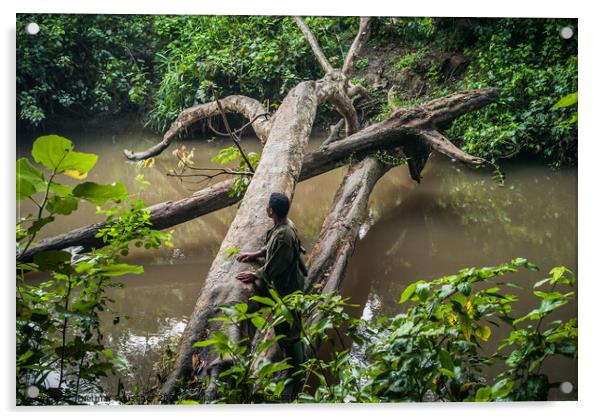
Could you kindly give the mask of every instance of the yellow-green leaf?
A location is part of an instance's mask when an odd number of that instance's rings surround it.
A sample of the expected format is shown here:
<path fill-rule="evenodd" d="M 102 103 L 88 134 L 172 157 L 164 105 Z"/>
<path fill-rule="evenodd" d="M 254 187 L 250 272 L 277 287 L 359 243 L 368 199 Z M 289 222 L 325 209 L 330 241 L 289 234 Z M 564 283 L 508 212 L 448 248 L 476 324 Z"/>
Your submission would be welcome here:
<path fill-rule="evenodd" d="M 488 341 L 491 335 L 491 330 L 489 326 L 485 325 L 480 325 L 475 331 L 475 335 L 484 341 Z"/>

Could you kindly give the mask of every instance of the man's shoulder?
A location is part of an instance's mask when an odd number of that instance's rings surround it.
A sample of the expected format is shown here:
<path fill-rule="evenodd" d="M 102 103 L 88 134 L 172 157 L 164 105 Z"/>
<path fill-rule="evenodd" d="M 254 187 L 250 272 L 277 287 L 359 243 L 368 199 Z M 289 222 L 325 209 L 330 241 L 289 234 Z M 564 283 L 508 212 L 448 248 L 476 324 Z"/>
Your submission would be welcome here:
<path fill-rule="evenodd" d="M 286 223 L 283 223 L 276 227 L 272 233 L 272 235 L 276 236 L 283 239 L 295 239 L 297 235 L 296 230 L 293 224 L 290 221 Z"/>

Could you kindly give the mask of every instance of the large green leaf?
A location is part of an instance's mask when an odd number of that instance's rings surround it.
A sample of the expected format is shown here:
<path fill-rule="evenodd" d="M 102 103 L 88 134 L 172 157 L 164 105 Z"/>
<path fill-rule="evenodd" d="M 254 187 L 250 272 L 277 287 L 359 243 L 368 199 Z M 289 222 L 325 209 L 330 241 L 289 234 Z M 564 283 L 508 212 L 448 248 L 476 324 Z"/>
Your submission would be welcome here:
<path fill-rule="evenodd" d="M 86 153 L 71 151 L 66 157 L 59 168 L 60 172 L 75 178 L 78 179 L 82 179 L 86 177 L 88 172 L 94 167 L 98 159 L 97 155 Z"/>
<path fill-rule="evenodd" d="M 418 281 L 407 286 L 403 292 L 400 298 L 399 303 L 401 304 L 405 302 L 409 299 L 411 298 L 415 291 L 418 284 Z"/>
<path fill-rule="evenodd" d="M 72 195 L 72 193 L 73 187 L 72 187 L 68 185 L 59 184 L 55 182 L 52 182 L 50 186 L 50 191 L 60 196 L 65 196 Z"/>
<path fill-rule="evenodd" d="M 439 355 L 439 360 L 441 364 L 441 367 L 449 371 L 453 372 L 454 368 L 454 366 L 452 358 L 450 354 L 447 350 L 443 349 L 441 349 Z"/>
<path fill-rule="evenodd" d="M 112 184 L 106 185 L 97 184 L 93 182 L 87 182 L 80 184 L 73 189 L 73 195 L 79 198 L 81 198 L 97 205 L 104 205 L 107 201 L 111 200 L 116 202 L 123 199 L 127 196 L 127 191 L 123 184 L 117 182 Z"/>
<path fill-rule="evenodd" d="M 32 155 L 35 161 L 42 164 L 48 169 L 57 173 L 65 173 L 76 178 L 80 179 L 86 176 L 87 172 L 94 166 L 98 158 L 97 155 L 73 151 L 73 145 L 71 141 L 63 137 L 56 135 L 42 136 L 37 138 L 33 145 L 32 151 Z"/>
<path fill-rule="evenodd" d="M 267 306 L 273 307 L 277 304 L 271 299 L 266 297 L 260 296 L 256 295 L 258 296 L 252 296 L 250 299 L 257 302 Z"/>
<path fill-rule="evenodd" d="M 16 167 L 16 194 L 17 200 L 21 200 L 30 196 L 38 192 L 44 191 L 46 187 L 46 183 L 42 171 L 32 165 L 27 158 L 21 158 L 17 160 Z"/>
<path fill-rule="evenodd" d="M 125 275 L 126 274 L 143 274 L 144 270 L 143 266 L 132 265 L 126 264 L 114 264 L 102 268 L 95 271 L 96 274 L 101 274 L 112 277 Z"/>
<path fill-rule="evenodd" d="M 416 287 L 416 294 L 419 298 L 421 301 L 425 301 L 428 297 L 430 290 L 430 284 L 428 283 L 418 283 Z"/>
<path fill-rule="evenodd" d="M 73 148 L 73 145 L 71 141 L 63 137 L 56 135 L 40 136 L 34 142 L 32 150 L 32 155 L 35 161 L 42 164 L 48 169 L 52 171 L 56 170 L 61 165 L 67 154 L 71 152 Z"/>
<path fill-rule="evenodd" d="M 492 398 L 496 399 L 497 398 L 503 398 L 507 396 L 511 392 L 513 388 L 513 381 L 507 378 L 505 378 L 493 385 L 491 389 L 492 393 Z"/>
<path fill-rule="evenodd" d="M 490 401 L 492 396 L 492 392 L 490 387 L 481 387 L 483 388 L 479 388 L 476 394 L 475 398 L 475 402 L 486 402 Z"/>

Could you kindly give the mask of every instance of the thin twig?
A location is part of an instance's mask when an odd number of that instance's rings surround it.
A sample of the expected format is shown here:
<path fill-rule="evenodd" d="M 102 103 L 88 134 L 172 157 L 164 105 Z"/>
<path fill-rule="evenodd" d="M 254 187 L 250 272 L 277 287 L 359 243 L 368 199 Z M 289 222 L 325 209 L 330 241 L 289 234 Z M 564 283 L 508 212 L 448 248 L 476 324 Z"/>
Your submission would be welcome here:
<path fill-rule="evenodd" d="M 240 144 L 240 140 L 232 131 L 229 125 L 226 115 L 216 94 L 215 90 L 212 90 L 219 110 L 222 116 L 223 121 L 226 128 L 232 140 L 235 144 L 241 154 L 243 159 L 252 173 L 256 171 L 255 170 L 250 161 L 246 155 Z"/>
<path fill-rule="evenodd" d="M 255 122 L 258 118 L 262 117 L 266 117 L 266 120 L 270 115 L 270 114 L 266 112 L 266 113 L 259 114 L 255 116 L 252 120 L 245 124 L 241 127 L 233 131 L 233 134 L 238 135 L 242 133 L 246 128 Z M 208 126 L 212 132 L 213 131 L 216 134 L 220 136 L 227 137 L 231 134 L 222 132 L 214 128 L 211 123 L 211 118 L 206 121 L 208 122 Z"/>

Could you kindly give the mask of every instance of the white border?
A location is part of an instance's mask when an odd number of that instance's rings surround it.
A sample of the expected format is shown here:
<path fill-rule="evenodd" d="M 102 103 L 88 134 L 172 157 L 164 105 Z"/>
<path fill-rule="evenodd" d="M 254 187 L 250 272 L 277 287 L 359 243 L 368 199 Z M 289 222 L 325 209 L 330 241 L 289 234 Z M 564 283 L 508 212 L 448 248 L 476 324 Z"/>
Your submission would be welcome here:
<path fill-rule="evenodd" d="M 600 166 L 602 137 L 599 133 L 601 88 L 599 79 L 602 75 L 600 52 L 602 17 L 595 8 L 595 1 L 547 1 L 505 0 L 497 2 L 460 0 L 434 1 L 404 1 L 396 0 L 344 1 L 306 0 L 299 2 L 256 0 L 179 0 L 129 0 L 20 0 L 4 0 L 2 7 L 1 80 L 3 84 L 1 105 L 3 157 L 1 191 L 4 204 L 1 208 L 3 235 L 1 254 L 4 275 L 2 279 L 4 302 L 1 353 L 5 366 L 0 397 L 5 414 L 23 419 L 39 419 L 48 415 L 67 418 L 101 418 L 105 420 L 108 415 L 129 416 L 133 414 L 164 420 L 170 413 L 208 418 L 230 416 L 248 419 L 282 416 L 305 419 L 319 413 L 331 416 L 338 415 L 346 418 L 364 418 L 369 414 L 413 418 L 467 419 L 482 415 L 490 419 L 504 419 L 521 414 L 549 418 L 590 418 L 586 413 L 596 409 L 596 400 L 602 399 L 599 385 L 602 381 L 599 334 L 602 330 L 597 309 L 601 307 L 602 287 L 602 269 L 599 265 L 600 209 L 598 197 L 600 186 L 597 170 Z M 15 211 L 14 205 L 15 109 L 15 16 L 16 12 L 160 14 L 203 14 L 336 15 L 443 16 L 579 17 L 579 201 L 579 321 L 580 327 L 579 402 L 480 405 L 467 403 L 386 405 L 318 406 L 139 407 L 49 408 L 39 410 L 14 408 L 14 288 L 12 266 Z"/>

